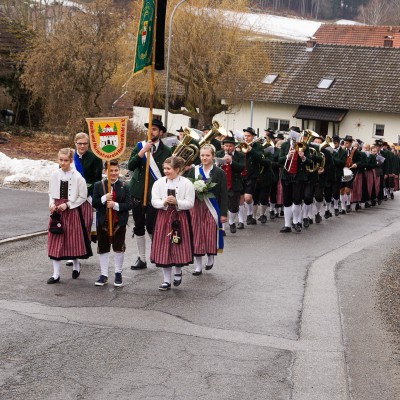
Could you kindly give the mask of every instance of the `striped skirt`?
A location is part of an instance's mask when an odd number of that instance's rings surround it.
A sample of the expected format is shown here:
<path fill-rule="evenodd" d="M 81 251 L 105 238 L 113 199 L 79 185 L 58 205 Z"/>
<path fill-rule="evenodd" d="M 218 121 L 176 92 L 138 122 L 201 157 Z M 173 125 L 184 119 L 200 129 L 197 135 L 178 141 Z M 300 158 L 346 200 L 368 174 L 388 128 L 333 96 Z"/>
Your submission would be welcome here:
<path fill-rule="evenodd" d="M 60 213 L 64 231 L 62 234 L 58 234 L 48 233 L 48 255 L 50 259 L 59 260 L 68 260 L 77 258 L 82 259 L 86 259 L 93 255 L 90 243 L 90 233 L 93 215 L 93 210 L 90 204 L 86 200 L 80 207 L 72 209 L 68 209 Z M 67 202 L 66 198 L 55 201 L 56 206 Z M 49 219 L 49 228 L 50 224 L 51 219 Z"/>
<path fill-rule="evenodd" d="M 362 192 L 362 178 L 363 174 L 361 173 L 356 173 L 353 183 L 353 189 L 351 199 L 352 203 L 361 202 Z"/>
<path fill-rule="evenodd" d="M 202 256 L 206 254 L 211 255 L 217 255 L 217 241 L 218 227 L 213 217 L 204 201 L 200 201 L 196 198 L 194 207 L 190 211 L 193 226 L 194 246 L 194 256 Z"/>
<path fill-rule="evenodd" d="M 367 185 L 367 189 L 368 193 L 370 199 L 376 197 L 376 194 L 374 197 L 373 194 L 377 192 L 373 190 L 375 185 L 375 171 L 373 170 L 366 170 L 365 173 Z M 379 191 L 379 186 L 378 189 Z"/>
<path fill-rule="evenodd" d="M 185 266 L 193 263 L 193 235 L 190 215 L 189 211 L 175 211 L 175 207 L 169 207 L 167 210 L 159 209 L 157 213 L 154 230 L 150 258 L 151 262 L 156 264 L 157 267 Z M 175 244 L 171 242 L 171 235 L 168 234 L 172 231 L 171 224 L 174 219 L 179 219 L 181 227 L 181 237 L 182 239 L 180 244 Z"/>
<path fill-rule="evenodd" d="M 283 195 L 282 184 L 281 179 L 278 180 L 277 189 L 277 200 L 276 204 L 279 205 L 283 205 Z"/>

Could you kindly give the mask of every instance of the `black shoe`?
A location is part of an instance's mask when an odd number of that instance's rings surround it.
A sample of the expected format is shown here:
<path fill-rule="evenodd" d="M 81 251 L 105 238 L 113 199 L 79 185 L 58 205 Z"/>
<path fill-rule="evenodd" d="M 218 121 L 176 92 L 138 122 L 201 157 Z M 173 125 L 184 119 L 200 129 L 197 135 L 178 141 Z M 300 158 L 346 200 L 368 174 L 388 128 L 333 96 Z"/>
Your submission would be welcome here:
<path fill-rule="evenodd" d="M 119 287 L 123 286 L 122 279 L 122 274 L 120 273 L 115 273 L 114 284 L 114 286 Z"/>
<path fill-rule="evenodd" d="M 301 223 L 298 223 L 294 225 L 294 228 L 296 232 L 300 233 L 302 231 L 301 227 L 302 229 L 302 227 Z"/>
<path fill-rule="evenodd" d="M 388 197 L 386 194 L 383 199 L 385 201 L 389 200 L 388 199 Z"/>
<path fill-rule="evenodd" d="M 312 225 L 313 223 L 313 219 L 308 218 L 309 225 Z"/>
<path fill-rule="evenodd" d="M 179 280 L 175 279 L 173 281 L 173 285 L 177 287 L 178 286 L 182 283 L 182 271 L 180 274 L 176 274 L 173 276 L 177 277 L 181 277 L 180 278 Z"/>
<path fill-rule="evenodd" d="M 103 275 L 100 275 L 99 279 L 95 282 L 95 285 L 98 286 L 103 286 L 108 283 L 108 277 Z"/>
<path fill-rule="evenodd" d="M 244 223 L 239 222 L 237 225 L 237 229 L 244 229 Z"/>
<path fill-rule="evenodd" d="M 318 225 L 322 220 L 322 218 L 320 214 L 318 212 L 315 216 L 315 221 Z"/>
<path fill-rule="evenodd" d="M 69 260 L 66 262 L 66 266 L 73 266 L 73 261 L 71 260 Z"/>
<path fill-rule="evenodd" d="M 270 211 L 270 218 L 271 220 L 275 219 L 275 212 L 274 211 Z"/>
<path fill-rule="evenodd" d="M 261 215 L 259 219 L 259 221 L 262 223 L 260 224 L 265 224 L 267 221 L 267 217 L 265 215 Z"/>
<path fill-rule="evenodd" d="M 284 217 L 284 212 L 285 211 L 281 210 L 279 215 L 282 217 Z"/>
<path fill-rule="evenodd" d="M 339 209 L 334 209 L 334 212 L 335 216 L 339 216 Z"/>
<path fill-rule="evenodd" d="M 232 234 L 236 233 L 236 224 L 234 223 L 228 226 L 230 226 L 230 231 Z"/>
<path fill-rule="evenodd" d="M 369 202 L 365 202 L 365 208 L 368 209 L 366 208 L 371 208 L 371 204 L 370 206 Z"/>
<path fill-rule="evenodd" d="M 47 284 L 54 284 L 59 282 L 60 281 L 60 277 L 59 276 L 56 280 L 54 277 L 50 277 L 47 281 Z"/>
<path fill-rule="evenodd" d="M 355 210 L 357 211 L 361 209 L 361 205 L 358 203 L 356 203 Z"/>
<path fill-rule="evenodd" d="M 394 193 L 390 193 L 390 197 L 392 201 L 394 198 Z"/>
<path fill-rule="evenodd" d="M 303 224 L 304 228 L 308 228 L 309 226 L 309 219 L 307 218 L 303 218 Z"/>
<path fill-rule="evenodd" d="M 248 217 L 247 215 L 247 222 L 246 220 L 247 225 L 253 225 L 257 224 L 256 218 L 255 220 L 250 214 Z"/>
<path fill-rule="evenodd" d="M 196 271 L 192 272 L 192 275 L 197 276 L 202 275 L 202 271 Z"/>
<path fill-rule="evenodd" d="M 371 206 L 375 207 L 377 203 L 376 200 L 372 200 L 371 202 Z"/>
<path fill-rule="evenodd" d="M 326 210 L 324 214 L 324 218 L 326 219 L 330 219 L 328 218 L 332 217 L 332 215 L 330 211 L 328 210 Z"/>
<path fill-rule="evenodd" d="M 378 200 L 377 204 L 380 205 L 382 204 L 382 200 Z"/>
<path fill-rule="evenodd" d="M 347 205 L 346 208 L 346 212 L 348 213 L 352 212 L 352 210 L 351 205 Z"/>
<path fill-rule="evenodd" d="M 134 265 L 131 266 L 131 270 L 135 270 L 146 269 L 147 267 L 147 263 L 142 261 L 140 258 L 141 257 L 138 257 Z"/>
<path fill-rule="evenodd" d="M 292 232 L 292 228 L 291 227 L 287 227 L 285 226 L 279 230 L 281 231 L 279 232 L 284 233 L 288 233 Z"/>
<path fill-rule="evenodd" d="M 340 212 L 340 214 L 345 215 L 346 213 L 346 212 L 343 208 Z"/>
<path fill-rule="evenodd" d="M 170 289 L 171 288 L 171 284 L 167 282 L 162 283 L 159 287 L 159 290 L 162 291 L 166 291 Z"/>
<path fill-rule="evenodd" d="M 80 271 L 76 270 L 73 270 L 72 273 L 72 277 L 73 279 L 77 279 L 80 275 Z"/>
<path fill-rule="evenodd" d="M 211 265 L 205 265 L 205 270 L 211 270 L 213 268 L 213 264 Z"/>

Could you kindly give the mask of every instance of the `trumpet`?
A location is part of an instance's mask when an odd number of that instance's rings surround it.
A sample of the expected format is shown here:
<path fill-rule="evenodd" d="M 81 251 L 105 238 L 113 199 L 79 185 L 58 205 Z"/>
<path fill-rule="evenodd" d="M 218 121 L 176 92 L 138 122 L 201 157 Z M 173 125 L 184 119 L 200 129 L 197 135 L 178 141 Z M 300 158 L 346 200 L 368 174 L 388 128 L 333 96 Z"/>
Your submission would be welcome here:
<path fill-rule="evenodd" d="M 235 148 L 245 154 L 251 150 L 248 148 L 256 143 L 259 143 L 263 141 L 265 138 L 261 137 L 258 137 L 249 143 L 245 142 L 242 142 L 237 145 L 236 146 Z M 266 147 L 268 147 L 267 145 Z"/>
<path fill-rule="evenodd" d="M 292 138 L 290 142 L 290 146 L 289 150 L 294 150 L 298 153 L 299 151 L 303 151 L 304 152 L 306 148 L 306 143 L 302 142 L 297 142 L 295 138 Z M 294 158 L 293 155 L 290 159 L 288 158 L 287 157 L 284 165 L 284 169 L 289 172 L 291 168 L 293 163 Z"/>

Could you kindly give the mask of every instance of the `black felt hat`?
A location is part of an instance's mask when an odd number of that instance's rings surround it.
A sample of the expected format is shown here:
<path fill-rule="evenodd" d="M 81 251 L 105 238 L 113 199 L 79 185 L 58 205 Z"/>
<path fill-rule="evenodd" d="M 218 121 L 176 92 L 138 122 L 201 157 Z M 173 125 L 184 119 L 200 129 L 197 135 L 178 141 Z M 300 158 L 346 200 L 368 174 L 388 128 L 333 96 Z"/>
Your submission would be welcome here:
<path fill-rule="evenodd" d="M 167 130 L 167 128 L 163 126 L 162 122 L 161 121 L 157 119 L 153 119 L 152 122 L 152 126 L 156 126 L 161 130 L 164 132 L 168 131 Z M 150 124 L 146 123 L 143 125 L 147 128 L 150 126 L 148 125 Z"/>
<path fill-rule="evenodd" d="M 256 135 L 256 133 L 254 129 L 250 127 L 243 129 L 243 132 L 248 132 L 254 136 Z"/>
<path fill-rule="evenodd" d="M 332 139 L 333 142 L 340 142 L 340 140 L 341 140 L 339 136 L 333 136 Z"/>
<path fill-rule="evenodd" d="M 222 141 L 222 144 L 229 143 L 236 144 L 235 138 L 231 136 L 229 136 L 225 137 Z"/>

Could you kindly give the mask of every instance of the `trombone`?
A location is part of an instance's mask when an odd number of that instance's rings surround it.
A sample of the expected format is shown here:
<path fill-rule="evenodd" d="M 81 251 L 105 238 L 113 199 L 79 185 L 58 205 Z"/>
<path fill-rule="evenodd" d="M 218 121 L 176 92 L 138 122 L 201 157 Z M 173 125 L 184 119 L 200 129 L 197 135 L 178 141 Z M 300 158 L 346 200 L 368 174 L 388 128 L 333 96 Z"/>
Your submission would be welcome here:
<path fill-rule="evenodd" d="M 304 151 L 306 147 L 306 143 L 302 142 L 298 142 L 297 143 L 296 138 L 294 138 L 290 140 L 290 146 L 289 150 L 294 150 L 298 153 L 300 151 Z M 289 172 L 290 171 L 294 160 L 294 156 L 293 155 L 290 159 L 287 157 L 284 165 L 284 169 Z"/>

